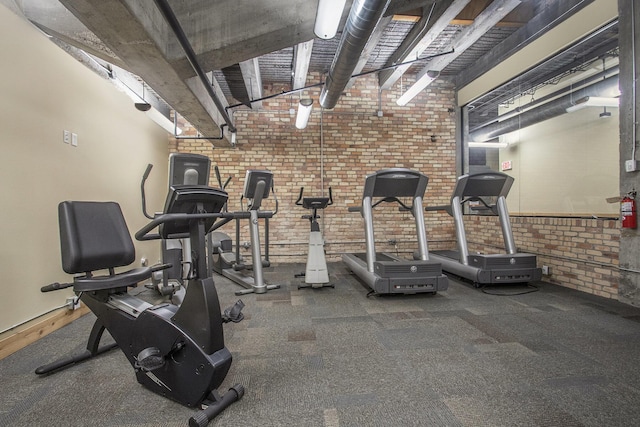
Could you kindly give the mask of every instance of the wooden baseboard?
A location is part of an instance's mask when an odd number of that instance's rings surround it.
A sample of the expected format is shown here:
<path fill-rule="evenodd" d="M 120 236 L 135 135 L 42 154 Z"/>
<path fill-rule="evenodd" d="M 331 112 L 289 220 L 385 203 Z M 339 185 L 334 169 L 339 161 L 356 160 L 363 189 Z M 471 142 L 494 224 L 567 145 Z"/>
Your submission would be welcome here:
<path fill-rule="evenodd" d="M 36 319 L 17 329 L 12 333 L 7 331 L 7 336 L 0 340 L 0 360 L 27 346 L 32 343 L 54 331 L 68 324 L 91 311 L 85 305 L 81 305 L 81 307 L 75 310 L 71 310 L 64 308 Z"/>

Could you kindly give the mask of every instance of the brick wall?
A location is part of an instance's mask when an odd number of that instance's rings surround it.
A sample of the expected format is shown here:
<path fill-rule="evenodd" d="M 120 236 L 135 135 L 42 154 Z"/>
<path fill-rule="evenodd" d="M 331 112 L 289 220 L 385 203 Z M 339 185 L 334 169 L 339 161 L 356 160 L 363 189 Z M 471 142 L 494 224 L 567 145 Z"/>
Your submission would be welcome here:
<path fill-rule="evenodd" d="M 544 281 L 609 298 L 617 299 L 619 275 L 618 266 L 618 256 L 620 236 L 619 220 L 542 217 L 511 217 L 511 224 L 518 251 L 532 253 L 538 255 L 538 266 L 546 265 L 550 267 L 551 275 L 542 277 Z M 498 218 L 491 216 L 465 216 L 465 223 L 470 251 L 496 251 L 496 247 L 504 251 Z"/>
<path fill-rule="evenodd" d="M 322 112 L 318 102 L 319 88 L 308 93 L 316 101 L 307 129 L 297 130 L 294 125 L 295 116 L 299 95 L 284 96 L 265 101 L 261 110 L 251 111 L 243 107 L 234 112 L 237 129 L 238 148 L 231 148 L 226 141 L 214 141 L 215 150 L 210 142 L 201 140 L 180 140 L 171 146 L 171 151 L 207 154 L 219 168 L 223 177 L 234 176 L 229 186 L 230 210 L 241 209 L 240 198 L 246 169 L 268 169 L 274 172 L 275 188 L 279 203 L 279 211 L 270 223 L 270 254 L 273 262 L 305 261 L 310 223 L 300 217 L 308 212 L 295 205 L 301 186 L 305 187 L 305 196 L 321 195 L 323 179 L 326 196 L 328 187 L 332 187 L 335 203 L 320 214 L 330 259 L 339 259 L 340 253 L 347 251 L 364 251 L 364 229 L 360 214 L 347 212 L 348 206 L 360 204 L 365 176 L 382 168 L 403 167 L 419 170 L 430 177 L 425 202 L 446 203 L 455 180 L 455 113 L 449 111 L 454 105 L 454 91 L 452 85 L 443 81 L 435 82 L 406 107 L 396 106 L 399 91 L 383 91 L 381 103 L 383 117 L 378 117 L 378 91 L 375 76 L 359 78 L 333 110 Z M 396 250 L 386 242 L 392 239 L 398 241 L 398 250 L 411 252 L 416 248 L 415 225 L 411 214 L 397 212 L 397 205 L 376 208 L 376 238 L 383 250 Z M 427 231 L 432 238 L 450 238 L 452 227 L 448 220 L 441 224 L 434 223 Z M 265 87 L 264 94 L 281 92 L 287 87 Z M 241 242 L 250 241 L 246 225 L 242 233 Z M 234 228 L 230 224 L 223 229 L 234 238 Z M 274 209 L 273 200 L 265 201 L 265 207 Z"/>
<path fill-rule="evenodd" d="M 453 85 L 441 80 L 436 81 L 404 108 L 396 105 L 400 84 L 393 90 L 383 92 L 379 102 L 375 76 L 359 78 L 333 110 L 321 112 L 318 102 L 319 88 L 307 93 L 316 101 L 307 129 L 297 130 L 294 126 L 298 95 L 283 96 L 264 101 L 262 110 L 236 109 L 234 116 L 238 130 L 238 148 L 231 148 L 226 141 L 214 141 L 215 149 L 209 141 L 187 139 L 171 142 L 171 152 L 190 152 L 208 155 L 220 169 L 223 179 L 233 177 L 228 189 L 230 210 L 241 210 L 240 199 L 246 169 L 268 169 L 273 171 L 280 210 L 270 223 L 270 256 L 274 264 L 285 262 L 303 262 L 306 258 L 309 223 L 300 217 L 307 212 L 294 204 L 302 185 L 307 196 L 326 194 L 328 187 L 332 187 L 335 203 L 322 212 L 321 226 L 324 232 L 329 260 L 337 260 L 342 252 L 364 251 L 364 230 L 360 214 L 347 212 L 347 207 L 360 204 L 365 174 L 389 167 L 405 167 L 421 171 L 430 177 L 424 204 L 439 205 L 448 203 L 456 179 L 455 138 L 455 114 L 448 110 L 456 105 Z M 548 265 L 553 273 L 544 280 L 560 285 L 611 298 L 617 298 L 619 233 L 617 221 L 556 218 L 511 217 L 517 247 L 521 250 L 537 254 L 539 266 Z M 396 206 L 380 206 L 374 213 L 377 249 L 408 255 L 416 249 L 414 222 L 410 213 L 399 213 Z M 495 252 L 495 242 L 501 241 L 500 230 L 496 217 L 471 216 L 465 218 L 471 250 Z M 453 222 L 447 214 L 427 212 L 425 218 L 430 250 L 455 248 Z M 289 89 L 284 86 L 265 87 L 264 94 L 277 93 Z M 235 240 L 234 225 L 229 224 L 222 229 Z M 249 242 L 248 228 L 244 224 L 240 242 Z M 264 203 L 265 209 L 274 209 L 273 199 Z M 185 134 L 195 134 L 194 129 L 186 129 Z M 380 108 L 384 114 L 381 118 L 377 113 Z M 250 256 L 248 248 L 243 254 Z"/>

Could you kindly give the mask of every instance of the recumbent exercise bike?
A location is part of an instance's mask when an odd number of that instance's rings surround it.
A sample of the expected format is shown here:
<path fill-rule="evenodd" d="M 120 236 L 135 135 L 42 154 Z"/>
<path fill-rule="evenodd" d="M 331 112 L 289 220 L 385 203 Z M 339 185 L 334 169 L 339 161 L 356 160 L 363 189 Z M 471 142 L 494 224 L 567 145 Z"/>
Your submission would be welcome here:
<path fill-rule="evenodd" d="M 184 185 L 170 188 L 163 212 L 135 234 L 137 240 L 165 239 L 189 237 L 193 253 L 194 271 L 181 306 L 166 303 L 152 305 L 128 293 L 127 289 L 149 279 L 154 271 L 170 267 L 165 265 L 138 268 L 115 274 L 114 268 L 131 264 L 135 259 L 135 249 L 119 205 L 114 202 L 64 201 L 58 207 L 63 271 L 76 275 L 72 283 L 54 283 L 41 288 L 45 292 L 70 287 L 97 317 L 89 338 L 86 351 L 80 355 L 66 358 L 37 369 L 36 374 L 46 374 L 94 357 L 117 346 L 121 349 L 135 370 L 138 382 L 150 390 L 189 407 L 208 406 L 205 410 L 197 412 L 189 420 L 190 426 L 204 426 L 225 408 L 243 396 L 244 388 L 238 383 L 222 396 L 217 391 L 231 367 L 232 355 L 224 344 L 223 323 L 241 321 L 243 304 L 240 300 L 221 314 L 218 296 L 212 278 L 207 276 L 205 249 L 205 232 L 212 227 L 228 197 L 226 192 L 209 187 Z M 100 340 L 106 328 L 116 343 L 99 347 Z M 109 275 L 94 276 L 94 271 L 108 269 Z M 158 234 L 150 233 L 158 227 Z"/>

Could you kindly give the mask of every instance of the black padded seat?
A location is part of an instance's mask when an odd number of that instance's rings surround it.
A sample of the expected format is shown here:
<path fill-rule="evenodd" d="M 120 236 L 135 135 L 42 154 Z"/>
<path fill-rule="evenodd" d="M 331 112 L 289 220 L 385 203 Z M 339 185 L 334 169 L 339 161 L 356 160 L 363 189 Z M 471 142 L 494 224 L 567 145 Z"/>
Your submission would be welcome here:
<path fill-rule="evenodd" d="M 59 217 L 61 252 L 64 271 L 71 274 L 85 273 L 85 276 L 74 277 L 74 291 L 79 292 L 115 289 L 132 286 L 151 277 L 152 269 L 148 267 L 135 268 L 121 273 L 113 273 L 114 268 L 128 265 L 135 261 L 135 249 L 120 207 L 116 202 L 63 201 L 58 207 Z M 93 276 L 92 271 L 110 269 L 111 275 Z"/>

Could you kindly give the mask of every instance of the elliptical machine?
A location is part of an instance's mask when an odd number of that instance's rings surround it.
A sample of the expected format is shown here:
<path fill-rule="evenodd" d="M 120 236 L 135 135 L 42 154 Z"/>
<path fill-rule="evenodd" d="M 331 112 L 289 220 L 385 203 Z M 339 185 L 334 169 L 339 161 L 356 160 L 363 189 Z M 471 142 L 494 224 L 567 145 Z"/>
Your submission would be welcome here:
<path fill-rule="evenodd" d="M 263 277 L 263 269 L 271 265 L 268 257 L 269 239 L 269 233 L 268 229 L 269 221 L 278 211 L 278 202 L 273 189 L 273 173 L 266 170 L 247 170 L 241 200 L 247 199 L 247 210 L 230 212 L 226 211 L 221 214 L 224 220 L 214 225 L 208 238 L 210 262 L 213 271 L 231 280 L 245 288 L 235 292 L 236 296 L 251 293 L 261 294 L 271 290 L 280 288 L 279 284 L 267 284 Z M 245 264 L 240 254 L 239 242 L 240 238 L 240 221 L 244 219 L 249 220 L 250 244 L 252 255 L 252 265 Z M 236 222 L 236 246 L 234 252 L 232 239 L 223 232 L 216 230 L 232 220 Z M 265 256 L 262 258 L 259 228 L 259 219 L 265 219 Z M 269 197 L 270 192 L 274 194 L 275 204 L 275 211 L 261 210 L 262 201 Z M 216 172 L 221 189 L 229 183 L 229 178 L 223 187 L 220 176 L 217 167 Z M 253 276 L 243 273 L 249 269 L 253 270 Z"/>
<path fill-rule="evenodd" d="M 305 273 L 297 274 L 294 277 L 305 277 L 305 284 L 299 284 L 297 289 L 304 288 L 316 288 L 329 287 L 334 288 L 334 285 L 329 283 L 329 278 L 324 249 L 324 240 L 317 220 L 319 219 L 318 210 L 322 210 L 333 204 L 332 193 L 331 187 L 329 187 L 329 197 L 303 197 L 304 187 L 301 187 L 298 199 L 295 204 L 313 212 L 309 215 L 303 215 L 302 219 L 308 219 L 310 223 L 309 246 Z"/>
<path fill-rule="evenodd" d="M 221 314 L 219 302 L 213 279 L 209 277 L 205 253 L 205 233 L 221 215 L 220 211 L 227 199 L 227 192 L 204 186 L 175 186 L 170 188 L 163 212 L 135 234 L 137 240 L 168 239 L 189 237 L 193 251 L 193 275 L 189 280 L 184 300 L 180 306 L 165 303 L 154 306 L 128 293 L 128 288 L 149 279 L 154 271 L 166 269 L 168 265 L 138 268 L 115 274 L 114 268 L 131 264 L 135 259 L 135 249 L 120 207 L 116 202 L 65 201 L 58 205 L 62 262 L 64 272 L 76 275 L 71 283 L 53 283 L 40 289 L 44 292 L 70 287 L 97 317 L 89 337 L 87 349 L 83 354 L 66 358 L 38 368 L 36 374 L 47 374 L 94 357 L 119 346 L 134 369 L 138 382 L 150 390 L 189 407 L 208 406 L 205 410 L 197 412 L 189 421 L 190 426 L 204 426 L 225 408 L 243 396 L 244 388 L 238 383 L 222 396 L 217 392 L 231 365 L 232 356 L 224 344 L 223 323 L 241 321 L 243 304 L 241 300 Z M 99 348 L 101 337 L 106 328 L 116 343 Z M 94 271 L 108 269 L 108 275 L 95 276 Z M 158 227 L 158 234 L 149 233 Z"/>
<path fill-rule="evenodd" d="M 171 296 L 172 301 L 178 305 L 184 297 L 184 280 L 191 275 L 192 263 L 189 239 L 161 239 L 161 246 L 162 262 L 172 267 L 153 273 L 150 287 L 154 288 L 160 295 Z M 169 158 L 169 187 L 177 185 L 194 185 L 209 186 L 210 159 L 206 156 L 188 153 L 172 153 Z M 142 210 L 145 217 L 152 220 L 156 217 L 147 212 L 145 188 L 145 184 L 153 167 L 152 163 L 148 164 L 141 182 L 141 188 Z"/>

